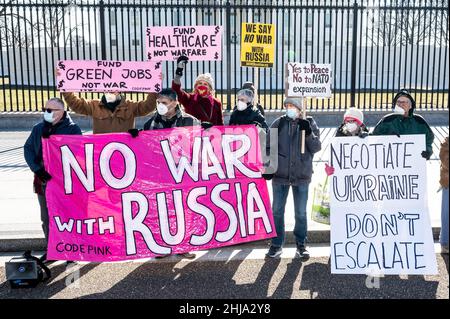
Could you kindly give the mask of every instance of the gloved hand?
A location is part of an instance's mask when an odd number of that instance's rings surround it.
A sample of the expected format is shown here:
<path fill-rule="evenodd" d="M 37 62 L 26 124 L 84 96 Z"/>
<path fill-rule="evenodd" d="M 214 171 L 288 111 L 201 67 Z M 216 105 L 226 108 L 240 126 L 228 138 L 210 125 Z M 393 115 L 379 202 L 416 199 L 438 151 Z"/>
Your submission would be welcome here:
<path fill-rule="evenodd" d="M 307 136 L 309 136 L 312 132 L 311 126 L 309 121 L 304 119 L 299 119 L 299 126 L 300 130 L 305 130 L 306 137 Z"/>
<path fill-rule="evenodd" d="M 183 71 L 185 67 L 185 66 L 189 60 L 190 59 L 186 56 L 181 55 L 177 60 L 177 64 L 176 75 L 181 76 L 179 77 L 183 76 Z"/>
<path fill-rule="evenodd" d="M 35 173 L 39 178 L 41 181 L 46 182 L 52 179 L 52 176 L 43 168 L 42 168 L 35 172 Z"/>
<path fill-rule="evenodd" d="M 204 129 L 208 129 L 212 127 L 213 125 L 212 123 L 208 122 L 201 122 L 201 127 Z"/>
<path fill-rule="evenodd" d="M 329 176 L 333 175 L 335 170 L 334 167 L 333 167 L 329 165 L 327 164 L 329 163 L 325 163 L 325 171 L 327 175 L 328 176 Z"/>
<path fill-rule="evenodd" d="M 274 174 L 262 174 L 262 177 L 266 180 L 271 180 L 274 176 Z"/>
<path fill-rule="evenodd" d="M 139 134 L 139 130 L 135 128 L 131 128 L 133 129 L 129 129 L 128 132 L 133 138 L 136 138 Z"/>
<path fill-rule="evenodd" d="M 362 133 L 358 134 L 358 137 L 363 138 L 363 139 L 367 137 L 369 134 L 366 132 L 360 132 Z"/>
<path fill-rule="evenodd" d="M 427 160 L 429 160 L 431 156 L 431 153 L 427 151 L 422 151 L 421 156 Z"/>

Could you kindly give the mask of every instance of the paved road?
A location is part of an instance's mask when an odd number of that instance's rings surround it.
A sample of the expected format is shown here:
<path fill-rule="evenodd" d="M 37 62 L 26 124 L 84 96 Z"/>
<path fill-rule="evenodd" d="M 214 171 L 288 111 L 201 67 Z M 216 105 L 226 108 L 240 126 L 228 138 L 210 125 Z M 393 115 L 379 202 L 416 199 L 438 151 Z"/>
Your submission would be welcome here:
<path fill-rule="evenodd" d="M 240 249 L 233 247 L 200 252 L 196 260 L 191 261 L 172 256 L 166 259 L 115 263 L 78 263 L 68 270 L 65 262 L 59 262 L 52 265 L 53 279 L 49 282 L 34 289 L 11 290 L 5 281 L 4 268 L 0 268 L 0 299 L 9 298 L 77 298 L 81 299 L 102 298 L 157 298 L 167 299 L 176 298 L 185 299 L 210 298 L 235 299 L 296 298 L 307 299 L 316 298 L 320 299 L 337 298 L 375 299 L 384 298 L 449 299 L 448 255 L 437 254 L 439 276 L 388 276 L 379 279 L 379 289 L 376 281 L 372 281 L 373 288 L 367 288 L 367 277 L 363 275 L 330 275 L 329 254 L 329 247 L 320 247 L 316 246 L 311 249 L 312 258 L 304 263 L 294 257 L 296 249 L 291 247 L 285 248 L 281 259 L 264 260 L 265 249 L 246 248 Z M 0 265 L 12 256 L 0 254 Z"/>

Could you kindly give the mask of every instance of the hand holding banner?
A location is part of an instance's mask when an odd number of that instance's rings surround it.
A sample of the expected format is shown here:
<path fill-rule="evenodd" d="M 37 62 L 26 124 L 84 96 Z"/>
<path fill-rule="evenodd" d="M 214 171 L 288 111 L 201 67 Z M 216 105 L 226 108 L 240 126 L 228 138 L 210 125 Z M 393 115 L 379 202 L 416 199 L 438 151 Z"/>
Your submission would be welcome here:
<path fill-rule="evenodd" d="M 162 73 L 162 68 L 160 63 L 148 62 L 114 61 L 91 60 L 87 61 L 77 60 L 63 60 L 58 62 L 56 71 L 57 81 L 57 90 L 64 92 L 157 92 L 161 91 Z"/>

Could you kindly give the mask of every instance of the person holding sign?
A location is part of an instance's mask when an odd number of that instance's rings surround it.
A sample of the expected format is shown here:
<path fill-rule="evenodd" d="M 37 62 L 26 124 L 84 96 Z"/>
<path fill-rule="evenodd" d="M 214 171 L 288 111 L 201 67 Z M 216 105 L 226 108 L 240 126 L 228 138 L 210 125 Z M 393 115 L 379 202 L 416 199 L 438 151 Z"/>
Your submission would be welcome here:
<path fill-rule="evenodd" d="M 47 182 L 53 177 L 44 169 L 42 146 L 42 138 L 48 138 L 52 135 L 82 135 L 79 125 L 75 124 L 64 109 L 64 102 L 60 99 L 55 97 L 48 100 L 45 105 L 42 121 L 34 126 L 31 133 L 24 146 L 24 157 L 29 167 L 34 174 L 34 182 L 33 180 L 34 192 L 37 194 L 41 212 L 42 227 L 45 237 L 46 242 L 48 242 L 49 226 L 49 220 L 46 199 L 46 188 Z"/>
<path fill-rule="evenodd" d="M 253 103 L 254 95 L 252 91 L 248 89 L 243 89 L 237 92 L 237 104 L 232 113 L 229 121 L 229 125 L 248 125 L 253 124 L 258 126 L 262 128 L 267 132 L 268 126 L 264 117 L 259 110 L 254 108 Z"/>
<path fill-rule="evenodd" d="M 394 113 L 389 114 L 383 117 L 378 123 L 373 130 L 372 135 L 396 135 L 398 136 L 406 134 L 425 134 L 426 138 L 426 150 L 422 151 L 421 156 L 428 160 L 429 160 L 432 154 L 432 146 L 434 138 L 434 135 L 430 127 L 423 117 L 414 113 L 416 105 L 415 101 L 407 90 L 402 90 L 396 94 L 393 100 Z"/>
<path fill-rule="evenodd" d="M 158 129 L 179 127 L 194 126 L 200 125 L 200 121 L 199 121 L 194 117 L 184 112 L 182 108 L 178 103 L 177 99 L 177 95 L 175 91 L 171 89 L 164 89 L 158 94 L 157 101 L 157 113 L 150 118 L 144 125 L 144 130 L 149 130 Z"/>
<path fill-rule="evenodd" d="M 185 56 L 180 56 L 177 60 L 177 64 L 176 75 L 172 83 L 172 89 L 177 93 L 179 102 L 184 106 L 185 112 L 193 116 L 202 122 L 202 127 L 206 128 L 215 125 L 224 125 L 223 119 L 222 106 L 220 101 L 213 96 L 214 92 L 214 81 L 210 73 L 201 74 L 197 77 L 194 83 L 194 92 L 190 94 L 181 89 L 181 82 L 180 80 L 183 75 L 184 68 L 189 59 Z M 210 125 L 203 124 L 204 122 Z"/>
<path fill-rule="evenodd" d="M 61 94 L 71 110 L 76 113 L 91 116 L 93 119 L 93 134 L 101 133 L 126 132 L 130 129 L 134 128 L 135 124 L 135 117 L 145 116 L 156 109 L 156 93 L 149 93 L 145 101 L 136 102 L 126 99 L 124 95 L 118 92 L 105 92 L 100 100 L 97 99 L 89 100 L 77 97 L 74 93 L 68 92 L 64 92 Z M 59 71 L 57 68 L 57 75 Z"/>
<path fill-rule="evenodd" d="M 275 174 L 263 174 L 264 179 L 272 179 L 273 197 L 273 213 L 277 236 L 272 239 L 271 246 L 266 256 L 273 258 L 281 255 L 285 237 L 284 220 L 285 208 L 286 202 L 290 187 L 292 186 L 294 202 L 295 218 L 294 235 L 296 239 L 297 248 L 296 255 L 306 261 L 309 257 L 309 253 L 306 248 L 307 234 L 307 220 L 306 211 L 309 186 L 313 172 L 312 167 L 313 155 L 321 149 L 320 132 L 316 123 L 312 117 L 302 118 L 302 109 L 303 103 L 302 98 L 285 98 L 284 105 L 286 109 L 286 115 L 282 116 L 274 121 L 270 128 L 278 130 L 278 166 Z M 305 152 L 301 154 L 302 136 L 302 131 L 305 131 Z M 266 153 L 270 153 L 268 149 Z"/>
<path fill-rule="evenodd" d="M 339 127 L 336 132 L 335 137 L 350 136 L 358 136 L 364 138 L 368 136 L 368 131 L 367 127 L 363 124 L 364 117 L 363 113 L 359 109 L 353 108 L 349 108 L 345 113 L 343 123 Z"/>

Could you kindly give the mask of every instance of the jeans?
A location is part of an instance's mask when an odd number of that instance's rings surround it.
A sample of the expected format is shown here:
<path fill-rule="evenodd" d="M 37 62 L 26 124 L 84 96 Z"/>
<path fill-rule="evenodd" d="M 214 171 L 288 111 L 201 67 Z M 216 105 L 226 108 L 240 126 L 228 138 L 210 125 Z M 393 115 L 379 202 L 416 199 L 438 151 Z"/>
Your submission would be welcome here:
<path fill-rule="evenodd" d="M 40 207 L 41 215 L 42 228 L 45 236 L 45 240 L 48 245 L 49 227 L 49 218 L 47 205 L 46 201 L 46 197 L 38 194 L 38 199 Z"/>
<path fill-rule="evenodd" d="M 306 243 L 307 237 L 307 217 L 306 212 L 309 184 L 301 184 L 297 186 L 292 186 L 294 202 L 294 213 L 295 217 L 294 236 L 295 236 L 297 245 Z M 272 246 L 279 247 L 283 246 L 285 238 L 285 228 L 284 219 L 286 202 L 289 191 L 290 185 L 273 184 L 272 183 L 273 193 L 273 213 L 275 226 L 277 237 L 272 238 Z"/>
<path fill-rule="evenodd" d="M 442 191 L 442 196 L 441 217 L 441 226 L 440 241 L 441 245 L 446 246 L 448 246 L 449 242 L 449 188 L 443 188 Z"/>

